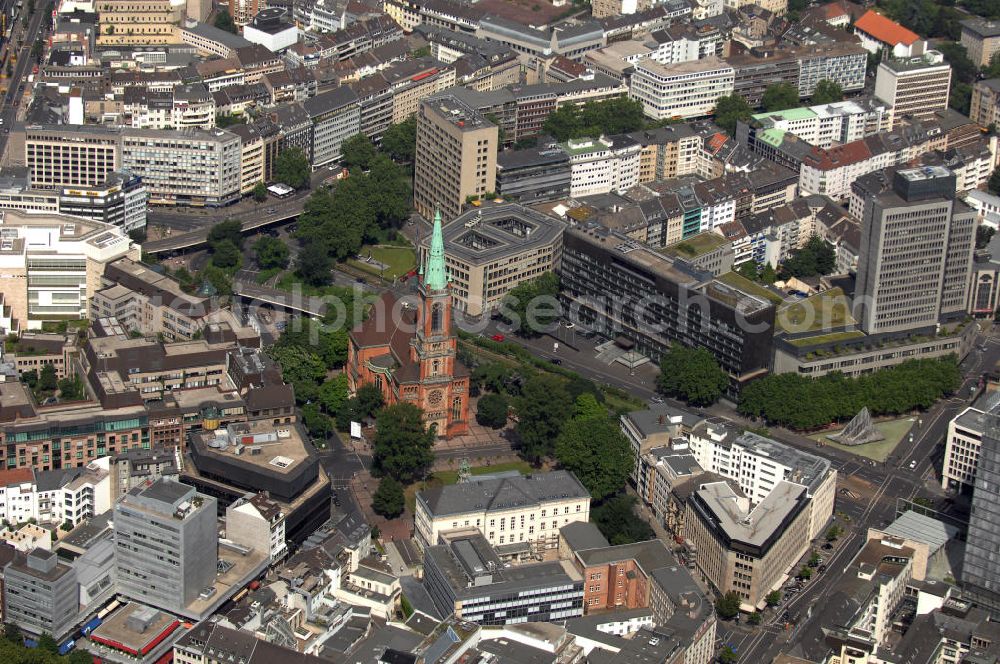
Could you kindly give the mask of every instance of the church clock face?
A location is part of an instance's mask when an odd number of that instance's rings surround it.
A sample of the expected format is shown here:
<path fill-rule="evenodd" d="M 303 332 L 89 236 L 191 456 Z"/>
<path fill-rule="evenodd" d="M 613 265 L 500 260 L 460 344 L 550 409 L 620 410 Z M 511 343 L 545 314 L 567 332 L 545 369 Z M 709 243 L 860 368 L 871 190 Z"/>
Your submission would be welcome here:
<path fill-rule="evenodd" d="M 440 405 L 443 399 L 443 393 L 439 390 L 434 390 L 429 393 L 428 398 L 429 405 L 436 406 Z"/>

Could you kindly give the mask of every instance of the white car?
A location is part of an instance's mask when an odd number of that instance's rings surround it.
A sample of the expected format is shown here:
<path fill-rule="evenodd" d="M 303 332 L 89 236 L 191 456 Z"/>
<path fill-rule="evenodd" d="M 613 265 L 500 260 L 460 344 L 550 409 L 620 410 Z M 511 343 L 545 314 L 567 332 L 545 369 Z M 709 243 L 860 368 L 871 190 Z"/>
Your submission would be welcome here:
<path fill-rule="evenodd" d="M 912 460 L 909 465 L 909 467 L 911 470 L 915 469 L 917 465 L 917 461 L 916 460 Z"/>

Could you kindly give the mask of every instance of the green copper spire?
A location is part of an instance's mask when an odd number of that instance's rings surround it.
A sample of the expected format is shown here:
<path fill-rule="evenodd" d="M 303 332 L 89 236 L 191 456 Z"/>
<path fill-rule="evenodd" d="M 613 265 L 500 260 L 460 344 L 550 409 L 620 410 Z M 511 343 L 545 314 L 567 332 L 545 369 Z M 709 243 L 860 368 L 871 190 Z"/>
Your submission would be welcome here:
<path fill-rule="evenodd" d="M 430 249 L 425 269 L 424 284 L 428 290 L 442 290 L 447 287 L 448 279 L 446 272 L 442 224 L 440 209 L 435 214 Z"/>

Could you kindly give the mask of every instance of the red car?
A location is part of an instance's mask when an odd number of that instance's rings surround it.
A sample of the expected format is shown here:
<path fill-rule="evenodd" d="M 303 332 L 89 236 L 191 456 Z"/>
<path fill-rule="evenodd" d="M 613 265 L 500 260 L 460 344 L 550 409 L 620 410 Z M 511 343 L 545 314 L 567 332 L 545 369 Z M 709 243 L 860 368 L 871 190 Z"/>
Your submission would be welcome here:
<path fill-rule="evenodd" d="M 505 338 L 506 337 L 502 334 L 494 334 L 496 335 L 492 335 L 491 339 L 496 342 L 504 342 Z"/>

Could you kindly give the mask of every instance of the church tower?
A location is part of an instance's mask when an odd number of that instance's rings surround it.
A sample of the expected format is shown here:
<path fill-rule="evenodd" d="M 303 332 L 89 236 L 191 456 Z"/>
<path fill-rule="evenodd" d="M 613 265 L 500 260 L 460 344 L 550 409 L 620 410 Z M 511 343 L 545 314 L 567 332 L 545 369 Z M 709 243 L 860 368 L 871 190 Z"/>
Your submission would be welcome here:
<path fill-rule="evenodd" d="M 426 423 L 436 425 L 438 436 L 450 436 L 463 433 L 467 429 L 468 407 L 468 377 L 457 361 L 457 338 L 453 331 L 452 302 L 445 258 L 441 212 L 437 211 L 434 218 L 430 248 L 418 286 L 419 302 L 416 333 L 411 341 L 411 360 L 419 367 L 420 397 L 419 406 L 424 410 Z"/>

